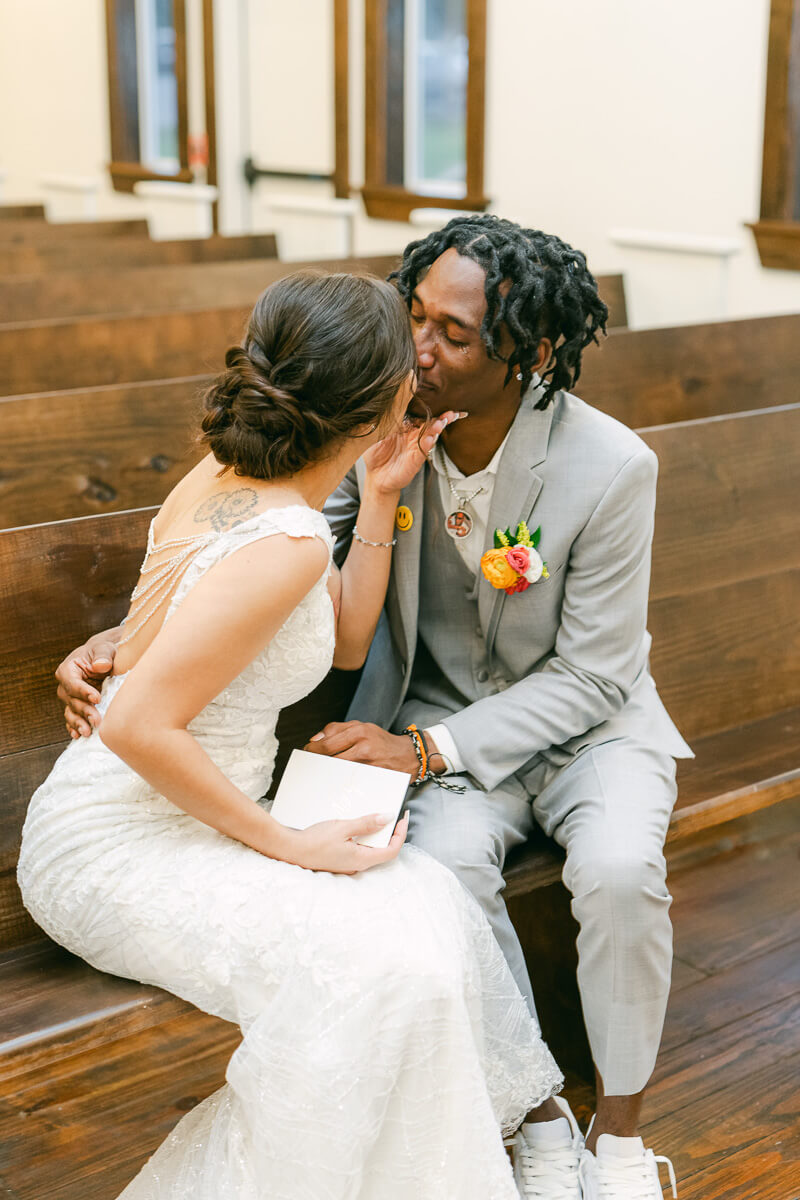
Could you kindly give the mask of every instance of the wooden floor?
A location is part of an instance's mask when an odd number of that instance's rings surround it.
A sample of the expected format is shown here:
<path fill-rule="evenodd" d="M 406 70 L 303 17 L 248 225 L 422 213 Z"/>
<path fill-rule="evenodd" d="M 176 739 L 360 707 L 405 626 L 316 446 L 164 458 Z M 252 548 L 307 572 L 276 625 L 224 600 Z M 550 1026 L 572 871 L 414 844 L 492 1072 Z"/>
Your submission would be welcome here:
<path fill-rule="evenodd" d="M 671 874 L 676 956 L 673 990 L 661 1057 L 643 1112 L 645 1142 L 674 1160 L 681 1200 L 796 1200 L 800 1194 L 800 828 L 800 806 L 787 804 L 734 827 L 728 839 L 709 850 L 709 840 L 683 851 Z M 202 1014 L 179 1015 L 108 1047 L 81 1052 L 44 1072 L 34 1069 L 5 1082 L 0 1093 L 0 1199 L 5 1200 L 112 1200 L 183 1113 L 222 1083 L 226 1061 L 237 1041 L 236 1031 Z M 592 1100 L 585 1085 L 573 1083 L 568 1092 L 580 1120 L 588 1120 Z"/>

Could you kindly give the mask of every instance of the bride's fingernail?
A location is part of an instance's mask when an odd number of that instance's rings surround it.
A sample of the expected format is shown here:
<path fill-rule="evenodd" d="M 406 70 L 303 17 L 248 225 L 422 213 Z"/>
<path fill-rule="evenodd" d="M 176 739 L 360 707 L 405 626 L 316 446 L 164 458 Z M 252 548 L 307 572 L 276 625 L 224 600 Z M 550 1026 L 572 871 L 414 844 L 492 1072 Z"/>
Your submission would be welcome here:
<path fill-rule="evenodd" d="M 320 740 L 324 740 L 325 734 L 320 732 L 309 739 L 313 742 Z"/>

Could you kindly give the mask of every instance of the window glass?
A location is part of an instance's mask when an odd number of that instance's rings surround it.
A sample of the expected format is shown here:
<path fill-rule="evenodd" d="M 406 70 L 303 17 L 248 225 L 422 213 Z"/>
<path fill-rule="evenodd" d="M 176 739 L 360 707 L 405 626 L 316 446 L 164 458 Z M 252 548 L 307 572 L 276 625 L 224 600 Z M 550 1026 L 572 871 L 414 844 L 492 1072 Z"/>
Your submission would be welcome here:
<path fill-rule="evenodd" d="M 179 171 L 178 92 L 176 70 L 176 42 L 172 0 L 137 0 L 136 13 L 139 107 L 140 157 L 143 164 L 162 173 L 172 173 Z"/>
<path fill-rule="evenodd" d="M 406 185 L 409 190 L 443 195 L 464 196 L 466 189 L 466 104 L 468 71 L 467 0 L 406 0 L 406 123 L 405 165 Z"/>

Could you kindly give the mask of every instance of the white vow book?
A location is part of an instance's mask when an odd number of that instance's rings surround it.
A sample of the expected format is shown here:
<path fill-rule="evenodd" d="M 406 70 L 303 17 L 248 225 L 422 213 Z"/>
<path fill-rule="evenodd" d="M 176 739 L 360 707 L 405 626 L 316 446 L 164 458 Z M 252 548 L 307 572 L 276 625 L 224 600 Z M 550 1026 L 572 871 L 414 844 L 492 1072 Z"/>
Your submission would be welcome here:
<path fill-rule="evenodd" d="M 319 822 L 334 819 L 353 819 L 372 814 L 394 814 L 393 819 L 376 833 L 358 839 L 360 844 L 378 848 L 386 847 L 389 843 L 410 782 L 407 773 L 294 749 L 291 755 L 270 811 L 272 816 L 281 823 L 291 828 L 302 829 Z"/>

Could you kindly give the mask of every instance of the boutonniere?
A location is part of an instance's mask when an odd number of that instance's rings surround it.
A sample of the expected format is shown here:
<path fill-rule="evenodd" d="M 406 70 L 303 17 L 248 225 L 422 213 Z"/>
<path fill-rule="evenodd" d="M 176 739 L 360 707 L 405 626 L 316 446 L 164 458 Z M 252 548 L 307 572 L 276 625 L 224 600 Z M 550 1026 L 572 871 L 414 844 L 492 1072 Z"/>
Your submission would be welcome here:
<path fill-rule="evenodd" d="M 494 588 L 505 591 L 509 595 L 526 590 L 530 585 L 540 580 L 549 578 L 547 567 L 537 550 L 541 535 L 541 526 L 531 535 L 526 524 L 520 521 L 515 535 L 509 530 L 496 529 L 494 535 L 494 548 L 486 552 L 481 559 L 481 566 L 484 576 Z"/>

